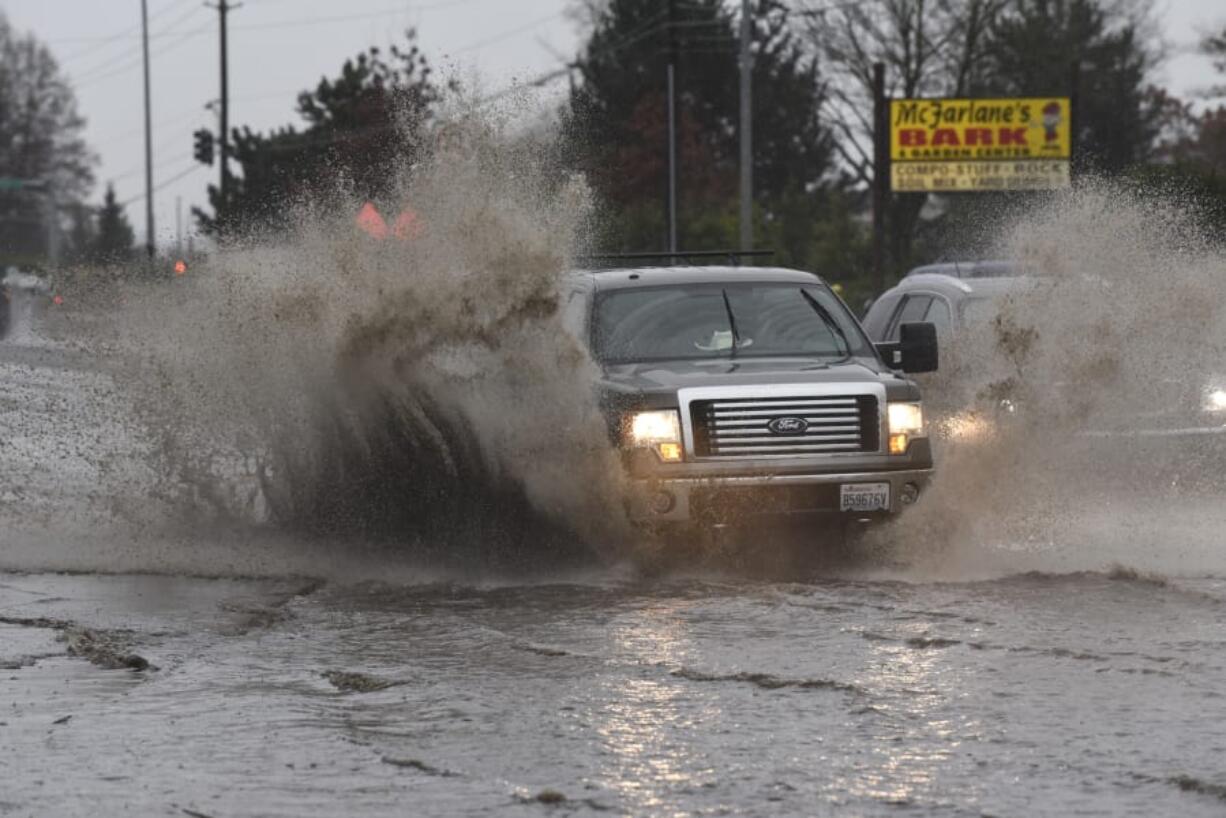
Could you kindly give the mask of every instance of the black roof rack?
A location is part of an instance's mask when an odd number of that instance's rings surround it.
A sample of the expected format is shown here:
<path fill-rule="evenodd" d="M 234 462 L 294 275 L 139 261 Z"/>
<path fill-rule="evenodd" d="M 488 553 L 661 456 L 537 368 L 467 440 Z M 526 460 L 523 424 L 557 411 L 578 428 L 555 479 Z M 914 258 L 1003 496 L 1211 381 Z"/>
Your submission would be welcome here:
<path fill-rule="evenodd" d="M 717 250 L 678 252 L 661 251 L 657 252 L 605 253 L 579 256 L 577 260 L 584 262 L 599 261 L 611 261 L 642 262 L 656 260 L 668 260 L 670 265 L 680 261 L 685 264 L 693 264 L 693 259 L 725 259 L 733 266 L 739 266 L 742 258 L 756 258 L 774 256 L 774 250 Z"/>

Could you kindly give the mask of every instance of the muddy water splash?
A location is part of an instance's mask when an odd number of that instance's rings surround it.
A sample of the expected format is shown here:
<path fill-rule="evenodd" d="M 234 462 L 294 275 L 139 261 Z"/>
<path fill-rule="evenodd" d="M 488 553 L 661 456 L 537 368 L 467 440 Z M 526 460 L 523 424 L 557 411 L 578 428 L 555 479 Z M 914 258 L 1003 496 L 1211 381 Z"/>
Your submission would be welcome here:
<path fill-rule="evenodd" d="M 1146 431 L 1221 426 L 1224 421 L 1202 411 L 1204 392 L 1226 372 L 1226 292 L 1222 289 L 1226 260 L 1197 221 L 1195 209 L 1176 195 L 1142 193 L 1107 183 L 1093 183 L 1050 198 L 1002 226 L 995 256 L 1019 260 L 1029 274 L 1006 295 L 976 311 L 982 318 L 943 350 L 942 371 L 925 386 L 940 442 L 939 478 L 926 501 L 889 536 L 895 549 L 926 553 L 940 570 L 1077 569 L 1120 563 L 1167 571 L 1219 569 L 1224 517 L 1216 511 L 1226 471 L 1226 448 L 1220 435 L 1147 435 Z M 1174 534 L 1176 544 L 1156 545 Z"/>
<path fill-rule="evenodd" d="M 265 514 L 280 525 L 326 535 L 385 540 L 450 552 L 493 541 L 503 550 L 542 549 L 541 532 L 563 531 L 598 545 L 615 540 L 619 473 L 592 391 L 594 367 L 581 344 L 564 332 L 558 317 L 559 283 L 591 217 L 589 195 L 581 180 L 557 175 L 543 145 L 509 137 L 498 123 L 473 118 L 452 129 L 444 151 L 411 168 L 388 169 L 398 176 L 385 210 L 416 210 L 420 233 L 408 240 L 375 241 L 354 228 L 354 217 L 363 202 L 340 189 L 329 201 L 296 204 L 297 230 L 284 241 L 250 241 L 218 254 L 190 280 L 131 304 L 127 312 L 130 341 L 154 355 L 135 386 L 148 392 L 147 421 L 161 432 L 161 450 L 198 499 L 202 491 L 227 513 Z"/>

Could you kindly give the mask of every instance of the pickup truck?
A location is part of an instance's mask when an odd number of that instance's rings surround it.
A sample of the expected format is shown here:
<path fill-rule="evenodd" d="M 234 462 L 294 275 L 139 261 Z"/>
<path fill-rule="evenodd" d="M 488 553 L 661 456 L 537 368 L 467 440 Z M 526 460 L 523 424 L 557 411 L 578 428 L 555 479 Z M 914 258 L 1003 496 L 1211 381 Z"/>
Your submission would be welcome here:
<path fill-rule="evenodd" d="M 903 373 L 933 371 L 937 365 L 936 333 L 929 323 L 904 324 L 897 342 L 874 345 L 839 297 L 816 274 L 772 267 L 683 266 L 576 271 L 566 277 L 562 291 L 562 317 L 567 329 L 587 345 L 602 371 L 598 388 L 611 439 L 619 448 L 630 487 L 626 510 L 634 524 L 661 533 L 743 524 L 763 515 L 820 514 L 831 528 L 846 521 L 887 518 L 915 502 L 932 474 L 933 458 L 925 428 L 919 387 Z"/>

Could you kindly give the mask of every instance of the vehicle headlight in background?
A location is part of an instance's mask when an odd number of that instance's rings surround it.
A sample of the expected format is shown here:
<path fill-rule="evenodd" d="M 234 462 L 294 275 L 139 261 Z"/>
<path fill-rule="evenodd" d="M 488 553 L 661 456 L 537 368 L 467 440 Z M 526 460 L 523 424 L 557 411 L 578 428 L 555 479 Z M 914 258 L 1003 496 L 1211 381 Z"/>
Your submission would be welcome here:
<path fill-rule="evenodd" d="M 888 450 L 890 454 L 898 455 L 905 454 L 911 440 L 915 438 L 924 436 L 924 431 L 922 405 L 917 402 L 890 402 L 887 409 L 888 431 Z"/>
<path fill-rule="evenodd" d="M 681 430 L 679 413 L 675 410 L 664 410 L 660 411 L 641 411 L 628 414 L 624 424 L 624 439 L 627 446 L 638 448 L 650 448 L 665 462 L 679 462 L 682 458 Z"/>
<path fill-rule="evenodd" d="M 1211 386 L 1205 390 L 1202 405 L 1203 411 L 1213 412 L 1226 413 L 1226 388 L 1218 386 Z"/>

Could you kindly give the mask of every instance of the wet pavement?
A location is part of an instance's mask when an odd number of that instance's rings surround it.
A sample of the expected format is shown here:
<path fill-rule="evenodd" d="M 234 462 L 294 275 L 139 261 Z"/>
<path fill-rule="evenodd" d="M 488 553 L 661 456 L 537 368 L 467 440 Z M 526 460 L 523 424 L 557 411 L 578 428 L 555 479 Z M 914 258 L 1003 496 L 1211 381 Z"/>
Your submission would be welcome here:
<path fill-rule="evenodd" d="M 143 576 L 11 575 L 0 577 L 0 767 L 5 784 L 0 815 L 301 815 L 500 814 L 1091 815 L 1220 815 L 1226 805 L 1221 759 L 1226 749 L 1226 580 L 1159 580 L 1122 574 L 1033 574 L 983 582 L 927 584 L 833 580 L 791 583 L 705 579 L 657 581 L 610 580 L 477 587 Z M 78 655 L 81 631 L 112 648 L 101 655 Z"/>

